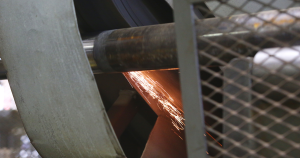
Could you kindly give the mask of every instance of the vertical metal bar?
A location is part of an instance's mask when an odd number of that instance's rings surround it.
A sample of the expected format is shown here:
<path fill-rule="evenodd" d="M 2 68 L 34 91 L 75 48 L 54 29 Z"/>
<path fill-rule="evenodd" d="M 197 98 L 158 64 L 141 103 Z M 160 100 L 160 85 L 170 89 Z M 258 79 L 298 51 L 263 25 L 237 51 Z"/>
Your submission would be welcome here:
<path fill-rule="evenodd" d="M 204 121 L 203 106 L 201 89 L 201 85 L 197 52 L 196 38 L 195 36 L 194 17 L 192 11 L 193 6 L 190 2 L 183 0 L 174 0 L 175 27 L 176 35 L 177 49 L 180 72 L 181 87 L 183 103 L 183 107 L 185 115 L 185 122 L 186 126 L 185 129 L 188 158 L 204 158 L 207 156 L 206 151 L 206 140 L 204 136 Z"/>

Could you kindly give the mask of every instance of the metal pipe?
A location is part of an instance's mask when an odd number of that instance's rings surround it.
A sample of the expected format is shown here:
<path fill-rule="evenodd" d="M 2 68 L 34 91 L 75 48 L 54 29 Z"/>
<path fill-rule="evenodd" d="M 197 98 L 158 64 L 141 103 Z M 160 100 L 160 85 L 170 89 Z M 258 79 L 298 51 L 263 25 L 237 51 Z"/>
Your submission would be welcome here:
<path fill-rule="evenodd" d="M 211 66 L 213 65 L 218 66 L 222 65 L 221 61 L 226 63 L 236 57 L 244 57 L 248 56 L 253 57 L 259 51 L 264 48 L 281 47 L 287 47 L 296 45 L 300 45 L 300 40 L 296 40 L 300 31 L 300 7 L 290 9 L 283 11 L 266 11 L 251 15 L 236 15 L 229 18 L 214 18 L 196 21 L 197 41 L 199 52 L 199 61 L 201 65 Z M 166 24 L 106 31 L 97 36 L 94 45 L 92 40 L 87 40 L 83 41 L 84 47 L 94 73 L 105 72 L 120 72 L 163 69 L 169 69 L 178 68 L 177 53 L 175 36 L 174 23 Z M 6 79 L 6 72 L 0 61 L 0 79 Z"/>
<path fill-rule="evenodd" d="M 268 11 L 262 12 L 252 15 L 238 15 L 227 18 L 215 18 L 196 21 L 197 43 L 199 51 L 199 61 L 201 65 L 211 66 L 215 65 L 219 66 L 223 64 L 215 59 L 228 63 L 231 59 L 238 57 L 254 56 L 260 50 L 264 48 L 289 46 L 298 44 L 299 40 L 295 42 L 300 31 L 300 8 L 292 8 L 282 12 L 276 11 Z M 103 72 L 118 72 L 163 69 L 178 68 L 174 24 L 165 24 L 116 30 L 103 32 L 95 39 L 94 58 L 98 64 L 98 68 Z"/>
<path fill-rule="evenodd" d="M 248 56 L 252 57 L 260 50 L 264 48 L 279 47 L 285 47 L 298 44 L 300 40 L 296 40 L 300 31 L 300 8 L 292 8 L 285 11 L 268 11 L 262 12 L 252 15 L 238 15 L 227 18 L 215 18 L 196 21 L 197 43 L 199 51 L 199 61 L 201 65 L 211 66 L 214 65 L 218 66 L 222 65 L 222 61 L 226 63 L 232 59 L 238 57 L 244 57 Z M 94 58 L 98 65 L 98 68 L 103 72 L 118 72 L 163 69 L 178 68 L 174 24 L 166 24 L 107 31 L 102 33 L 95 39 Z"/>

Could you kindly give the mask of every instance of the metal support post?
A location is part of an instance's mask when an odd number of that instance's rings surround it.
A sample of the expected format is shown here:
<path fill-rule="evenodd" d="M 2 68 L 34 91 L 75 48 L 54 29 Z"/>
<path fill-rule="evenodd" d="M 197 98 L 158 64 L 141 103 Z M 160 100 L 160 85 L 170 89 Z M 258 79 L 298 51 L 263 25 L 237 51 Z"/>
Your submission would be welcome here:
<path fill-rule="evenodd" d="M 186 126 L 185 131 L 188 156 L 190 158 L 204 158 L 207 156 L 206 151 L 206 140 L 204 136 L 205 131 L 204 128 L 204 118 L 202 97 L 200 76 L 199 69 L 198 57 L 196 39 L 195 34 L 194 17 L 192 11 L 193 5 L 190 1 L 180 0 L 174 0 L 175 22 L 175 27 L 177 47 L 178 58 L 180 71 L 181 89 L 182 93 L 183 107 L 185 115 L 185 122 Z"/>

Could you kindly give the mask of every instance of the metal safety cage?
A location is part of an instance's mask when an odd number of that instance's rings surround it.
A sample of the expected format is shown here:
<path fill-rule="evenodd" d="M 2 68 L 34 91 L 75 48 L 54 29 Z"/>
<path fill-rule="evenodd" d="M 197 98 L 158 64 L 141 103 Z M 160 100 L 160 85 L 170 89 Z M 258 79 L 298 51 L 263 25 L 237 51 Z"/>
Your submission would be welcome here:
<path fill-rule="evenodd" d="M 288 0 L 221 0 L 219 1 L 202 1 L 200 5 L 194 2 L 193 7 L 202 13 L 203 19 L 196 21 L 196 25 L 201 25 L 203 29 L 197 32 L 197 45 L 199 58 L 203 105 L 205 121 L 205 135 L 207 139 L 207 153 L 209 157 L 223 158 L 244 157 L 250 158 L 265 157 L 280 157 L 284 158 L 291 157 L 299 157 L 300 153 L 300 50 L 300 13 L 299 2 Z M 187 123 L 187 133 L 189 132 Z"/>

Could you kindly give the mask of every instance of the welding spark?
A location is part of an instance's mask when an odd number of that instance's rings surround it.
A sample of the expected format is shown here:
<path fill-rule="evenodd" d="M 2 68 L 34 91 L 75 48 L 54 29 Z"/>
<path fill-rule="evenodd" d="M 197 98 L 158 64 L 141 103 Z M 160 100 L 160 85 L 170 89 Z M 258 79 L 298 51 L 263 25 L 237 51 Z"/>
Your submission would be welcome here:
<path fill-rule="evenodd" d="M 175 135 L 176 134 L 181 140 L 184 140 L 179 134 L 172 129 L 171 129 Z"/>
<path fill-rule="evenodd" d="M 222 148 L 222 144 L 217 141 L 210 133 L 206 132 L 206 134 L 210 136 L 217 144 L 218 142 L 218 146 L 219 144 Z"/>
<path fill-rule="evenodd" d="M 148 74 L 147 76 L 147 71 L 142 71 L 144 72 L 129 72 L 123 73 L 124 75 L 131 85 L 135 87 L 149 104 L 151 104 L 152 103 L 148 100 L 151 99 L 156 100 L 158 106 L 160 110 L 166 111 L 171 119 L 173 125 L 178 131 L 183 130 L 184 130 L 185 125 L 184 120 L 184 114 L 182 110 L 178 108 L 174 105 L 174 100 L 167 92 L 163 87 L 161 84 L 156 81 L 154 81 Z M 206 136 L 206 134 L 210 137 L 221 146 L 223 145 L 217 141 L 212 135 L 207 132 L 203 135 Z M 177 135 L 183 140 L 175 131 L 173 132 Z"/>
<path fill-rule="evenodd" d="M 171 119 L 173 126 L 178 130 L 184 130 L 184 125 L 185 127 L 184 120 L 183 111 L 177 108 L 174 104 L 174 100 L 160 84 L 152 79 L 150 76 L 148 76 L 146 72 L 126 72 L 128 73 L 124 73 L 124 74 L 128 81 L 136 87 L 141 93 L 145 99 L 149 104 L 151 104 L 147 97 L 148 96 L 150 96 L 149 100 L 150 99 L 156 100 L 159 108 L 161 110 L 168 112 L 169 116 Z"/>

